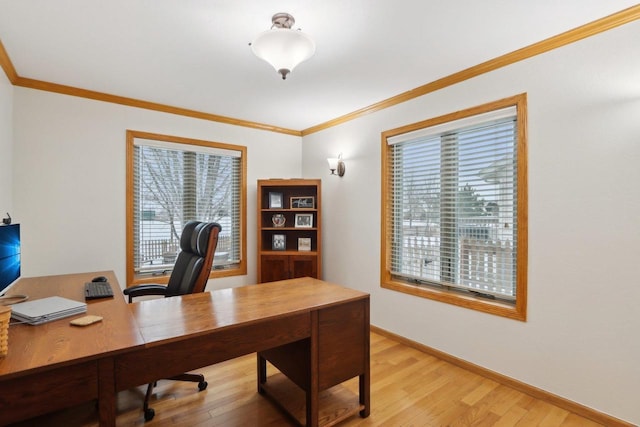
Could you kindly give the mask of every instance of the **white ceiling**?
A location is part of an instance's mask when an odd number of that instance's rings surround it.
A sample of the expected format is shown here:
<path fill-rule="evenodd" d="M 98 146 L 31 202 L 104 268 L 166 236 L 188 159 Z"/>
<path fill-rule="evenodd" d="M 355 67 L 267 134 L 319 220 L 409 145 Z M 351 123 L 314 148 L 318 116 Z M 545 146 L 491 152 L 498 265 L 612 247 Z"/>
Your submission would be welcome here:
<path fill-rule="evenodd" d="M 633 0 L 392 0 L 0 0 L 0 38 L 19 76 L 296 130 L 306 129 L 483 62 L 635 5 Z M 271 66 L 252 55 L 248 43 L 259 33 L 270 28 L 272 14 L 286 11 L 296 18 L 296 26 L 313 37 L 317 46 L 316 55 L 296 68 L 284 82 Z"/>

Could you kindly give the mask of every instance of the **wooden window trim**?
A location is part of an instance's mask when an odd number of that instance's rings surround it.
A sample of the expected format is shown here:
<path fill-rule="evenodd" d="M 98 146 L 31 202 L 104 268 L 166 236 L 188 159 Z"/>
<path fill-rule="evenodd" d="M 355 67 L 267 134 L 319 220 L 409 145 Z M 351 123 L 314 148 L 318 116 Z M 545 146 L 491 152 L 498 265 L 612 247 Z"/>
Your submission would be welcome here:
<path fill-rule="evenodd" d="M 134 211 L 134 142 L 136 138 L 175 143 L 227 149 L 241 152 L 240 218 L 242 222 L 240 226 L 241 259 L 235 268 L 217 270 L 212 268 L 209 278 L 211 279 L 234 276 L 247 275 L 246 228 L 247 216 L 246 212 L 247 182 L 247 148 L 242 146 L 203 140 L 131 130 L 126 130 L 126 266 L 127 286 L 145 283 L 158 283 L 163 284 L 168 282 L 170 274 L 143 278 L 137 277 L 134 272 L 134 238 L 133 233 Z"/>
<path fill-rule="evenodd" d="M 521 321 L 526 321 L 527 315 L 528 244 L 528 201 L 527 122 L 527 97 L 525 93 L 464 110 L 459 111 L 386 131 L 381 134 L 381 243 L 381 270 L 380 275 L 381 287 L 387 289 L 475 310 Z M 517 231 L 518 241 L 517 245 L 516 294 L 515 304 L 481 298 L 440 288 L 421 286 L 391 277 L 391 243 L 387 238 L 393 225 L 390 209 L 392 195 L 389 189 L 390 182 L 389 169 L 389 146 L 386 139 L 397 135 L 475 115 L 484 113 L 516 105 L 518 138 L 517 145 L 517 176 L 518 180 L 517 195 Z"/>

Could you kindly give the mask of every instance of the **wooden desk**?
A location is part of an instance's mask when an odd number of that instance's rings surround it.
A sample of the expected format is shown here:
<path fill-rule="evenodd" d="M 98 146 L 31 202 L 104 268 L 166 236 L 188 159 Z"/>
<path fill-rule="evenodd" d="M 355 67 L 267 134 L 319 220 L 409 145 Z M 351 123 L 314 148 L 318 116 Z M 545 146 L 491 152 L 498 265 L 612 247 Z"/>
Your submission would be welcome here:
<path fill-rule="evenodd" d="M 362 417 L 369 416 L 369 295 L 314 279 L 304 278 L 128 304 L 120 297 L 89 302 L 88 314 L 103 315 L 103 322 L 84 328 L 70 327 L 68 318 L 38 326 L 18 325 L 9 327 L 9 356 L 0 360 L 0 425 L 16 421 L 98 398 L 100 426 L 115 426 L 116 392 L 253 352 L 258 352 L 258 391 L 271 396 L 278 396 L 266 377 L 266 360 L 270 361 L 304 390 L 306 406 L 306 426 L 319 425 L 319 396 L 321 391 L 355 376 L 360 378 L 360 390 L 357 409 Z M 117 291 L 117 281 L 111 273 L 89 273 L 85 274 L 24 279 L 16 292 L 26 293 L 32 298 L 57 295 L 80 299 L 83 283 L 96 275 L 106 275 Z"/>
<path fill-rule="evenodd" d="M 23 278 L 12 293 L 28 295 L 31 300 L 54 295 L 58 295 L 84 302 L 83 284 L 98 275 L 105 275 L 114 287 L 115 298 L 88 301 L 87 314 L 103 315 L 104 321 L 83 328 L 71 326 L 68 321 L 85 315 L 83 314 L 35 326 L 27 325 L 10 325 L 9 330 L 9 350 L 6 358 L 0 358 L 0 426 L 102 397 L 112 391 L 102 389 L 99 379 L 99 372 L 109 375 L 109 362 L 114 354 L 134 349 L 145 344 L 126 301 L 119 293 L 119 285 L 112 272 L 95 272 L 91 273 L 30 278 Z M 112 408 L 101 408 L 102 411 L 115 411 L 115 403 Z M 100 405 L 110 401 L 110 399 L 100 399 Z"/>
<path fill-rule="evenodd" d="M 254 352 L 261 352 L 258 358 L 258 383 L 260 392 L 276 396 L 267 385 L 265 361 L 270 360 L 306 392 L 306 426 L 319 425 L 319 392 L 356 376 L 360 379 L 359 405 L 355 407 L 363 417 L 369 414 L 369 295 L 364 293 L 310 278 L 301 278 L 163 299 L 137 302 L 131 305 L 132 312 L 145 342 L 145 346 L 114 357 L 115 373 L 115 389 L 121 390 Z M 296 351 L 288 357 L 287 352 L 292 349 Z"/>

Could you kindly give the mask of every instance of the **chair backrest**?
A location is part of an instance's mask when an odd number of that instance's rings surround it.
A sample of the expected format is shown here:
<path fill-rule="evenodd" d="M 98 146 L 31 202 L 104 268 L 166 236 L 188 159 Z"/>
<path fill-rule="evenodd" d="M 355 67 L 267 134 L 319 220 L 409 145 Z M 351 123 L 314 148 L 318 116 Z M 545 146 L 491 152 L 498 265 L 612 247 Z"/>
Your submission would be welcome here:
<path fill-rule="evenodd" d="M 212 267 L 214 254 L 217 246 L 219 232 L 221 231 L 221 226 L 216 223 L 207 223 L 196 221 L 190 221 L 184 227 L 181 235 L 180 244 L 181 251 L 178 255 L 167 286 L 166 297 L 200 292 L 204 291 Z"/>

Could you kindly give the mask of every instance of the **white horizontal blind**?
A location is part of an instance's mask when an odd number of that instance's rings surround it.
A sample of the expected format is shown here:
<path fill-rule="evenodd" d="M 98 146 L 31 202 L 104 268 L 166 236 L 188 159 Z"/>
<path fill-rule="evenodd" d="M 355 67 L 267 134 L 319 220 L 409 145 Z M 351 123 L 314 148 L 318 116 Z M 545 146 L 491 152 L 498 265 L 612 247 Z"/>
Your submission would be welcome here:
<path fill-rule="evenodd" d="M 387 143 L 391 145 L 412 140 L 425 139 L 432 136 L 438 136 L 456 132 L 462 129 L 473 128 L 476 126 L 498 121 L 507 118 L 516 118 L 517 110 L 515 106 L 511 106 L 454 120 L 404 133 L 388 138 Z"/>
<path fill-rule="evenodd" d="M 231 149 L 216 147 L 201 145 L 195 145 L 183 143 L 176 143 L 159 140 L 146 139 L 142 138 L 136 138 L 134 141 L 134 146 L 139 146 L 152 147 L 177 151 L 185 151 L 198 153 L 209 154 L 232 157 L 236 157 L 240 158 L 242 155 L 241 151 Z"/>
<path fill-rule="evenodd" d="M 214 261 L 214 268 L 226 268 L 240 262 L 241 246 L 241 153 L 233 150 L 221 150 L 213 148 L 143 140 L 135 140 L 134 153 L 134 269 L 137 274 L 162 274 L 171 270 L 177 255 L 182 228 L 190 220 L 220 223 L 222 227 Z"/>
<path fill-rule="evenodd" d="M 391 244 L 391 266 L 392 274 L 412 281 L 455 288 L 508 299 L 515 299 L 515 283 L 517 227 L 516 113 L 514 108 L 505 113 L 472 118 L 457 123 L 465 127 L 438 126 L 439 131 L 429 128 L 390 138 L 389 175 L 391 179 L 391 216 L 393 224 L 387 237 Z"/>

